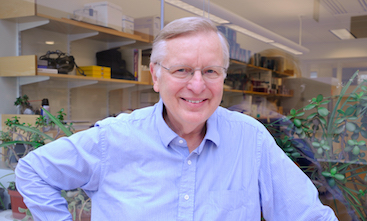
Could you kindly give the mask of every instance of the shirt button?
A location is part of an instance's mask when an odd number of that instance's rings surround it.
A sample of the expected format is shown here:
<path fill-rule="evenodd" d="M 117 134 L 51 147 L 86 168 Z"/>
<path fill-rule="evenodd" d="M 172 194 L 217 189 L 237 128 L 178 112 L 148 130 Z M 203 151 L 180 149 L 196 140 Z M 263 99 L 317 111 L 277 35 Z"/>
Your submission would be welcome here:
<path fill-rule="evenodd" d="M 189 198 L 189 195 L 185 195 L 184 198 L 186 200 L 190 199 Z"/>
<path fill-rule="evenodd" d="M 187 161 L 188 165 L 191 165 L 192 164 L 191 160 L 189 160 Z"/>
<path fill-rule="evenodd" d="M 183 142 L 183 140 L 179 140 L 179 143 L 182 144 Z"/>

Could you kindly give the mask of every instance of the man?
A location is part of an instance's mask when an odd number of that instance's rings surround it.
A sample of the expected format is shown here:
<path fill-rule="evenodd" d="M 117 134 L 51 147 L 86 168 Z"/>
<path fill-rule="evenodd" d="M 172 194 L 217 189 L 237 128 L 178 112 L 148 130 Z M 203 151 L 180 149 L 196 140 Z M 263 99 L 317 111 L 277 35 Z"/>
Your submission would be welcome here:
<path fill-rule="evenodd" d="M 16 182 L 25 202 L 37 220 L 71 220 L 66 204 L 59 192 L 62 189 L 73 189 L 81 186 L 92 199 L 92 220 L 238 220 L 260 220 L 261 212 L 267 220 L 336 220 L 333 210 L 320 204 L 317 191 L 312 183 L 282 151 L 276 144 L 273 138 L 261 124 L 248 116 L 219 107 L 222 97 L 224 80 L 229 62 L 228 47 L 225 39 L 208 19 L 194 17 L 176 20 L 165 27 L 154 41 L 150 67 L 154 84 L 154 90 L 160 93 L 161 99 L 155 106 L 137 110 L 130 114 L 122 114 L 115 118 L 108 118 L 96 123 L 95 127 L 66 138 L 59 139 L 32 152 L 18 163 L 16 174 Z"/>

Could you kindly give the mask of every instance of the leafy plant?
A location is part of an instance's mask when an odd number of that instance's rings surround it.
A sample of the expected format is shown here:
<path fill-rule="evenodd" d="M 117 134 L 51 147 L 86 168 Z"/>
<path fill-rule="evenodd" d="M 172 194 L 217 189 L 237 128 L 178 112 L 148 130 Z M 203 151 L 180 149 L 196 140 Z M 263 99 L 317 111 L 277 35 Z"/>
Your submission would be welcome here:
<path fill-rule="evenodd" d="M 38 117 L 34 125 L 36 126 L 21 124 L 19 120 L 19 117 L 15 116 L 11 119 L 5 120 L 6 130 L 4 131 L 0 131 L 0 141 L 2 141 L 0 146 L 13 153 L 16 159 L 16 163 L 21 158 L 25 156 L 30 152 L 42 146 L 47 142 L 53 141 L 63 133 L 66 136 L 71 136 L 74 130 L 71 123 L 67 124 L 63 122 L 66 115 L 63 111 L 65 109 L 61 109 L 56 117 L 50 114 L 47 110 L 43 109 L 50 119 L 54 128 L 56 125 L 56 134 L 52 137 L 45 133 L 44 127 L 49 126 L 43 116 Z M 63 191 L 64 194 L 69 204 L 69 211 L 73 213 L 74 220 L 76 217 L 76 208 L 81 210 L 79 215 L 80 217 L 83 211 L 89 211 L 91 207 L 90 198 L 80 189 L 78 189 L 77 194 L 72 197 L 66 197 L 75 191 Z M 17 144 L 24 144 L 24 152 L 20 153 L 16 153 L 15 148 Z M 14 170 L 16 166 L 10 163 L 9 159 L 9 155 L 5 154 L 6 161 L 10 167 Z M 26 218 L 28 219 L 31 215 L 27 210 L 20 208 L 19 212 L 26 212 Z M 14 182 L 10 182 L 8 189 L 16 190 L 16 187 Z M 6 188 L 0 183 L 1 187 Z M 4 176 L 12 175 L 10 173 Z"/>
<path fill-rule="evenodd" d="M 26 209 L 19 207 L 18 210 L 20 213 L 24 213 L 27 215 L 20 221 L 29 221 L 29 220 L 33 221 L 33 217 L 29 209 Z"/>
<path fill-rule="evenodd" d="M 14 103 L 14 105 L 19 106 L 17 105 L 24 106 L 30 106 L 29 99 L 30 98 L 26 95 L 22 95 L 24 96 L 19 96 Z"/>
<path fill-rule="evenodd" d="M 334 198 L 335 212 L 338 213 L 337 200 L 344 204 L 352 220 L 367 220 L 367 162 L 365 158 L 367 148 L 365 140 L 367 137 L 367 92 L 366 81 L 361 82 L 350 94 L 346 94 L 347 90 L 352 82 L 359 73 L 356 72 L 342 90 L 338 96 L 334 97 L 324 98 L 321 94 L 311 100 L 310 104 L 299 110 L 292 109 L 288 116 L 266 125 L 274 137 L 277 143 L 292 160 L 298 164 L 301 168 L 310 178 L 319 190 L 323 189 L 332 194 Z M 324 106 L 334 103 L 333 108 L 330 110 Z M 305 111 L 312 112 L 307 116 L 305 116 Z"/>
<path fill-rule="evenodd" d="M 26 110 L 24 109 L 30 108 L 28 109 L 32 110 L 32 106 L 30 105 L 29 98 L 27 95 L 22 95 L 24 96 L 20 96 L 17 98 L 16 99 L 14 103 L 15 106 L 19 106 L 21 107 L 21 111 L 22 113 Z"/>
<path fill-rule="evenodd" d="M 72 214 L 74 220 L 82 221 L 82 217 L 81 217 L 84 212 L 88 212 L 87 213 L 91 211 L 91 201 L 90 199 L 82 189 L 78 188 L 78 189 L 68 191 L 62 190 L 62 196 L 67 200 L 68 204 L 68 208 L 69 210 Z M 78 211 L 80 212 L 78 214 L 77 210 Z"/>
<path fill-rule="evenodd" d="M 4 147 L 7 151 L 13 152 L 12 153 L 18 163 L 19 159 L 27 155 L 30 151 L 34 150 L 43 145 L 48 141 L 54 141 L 60 134 L 62 132 L 67 136 L 71 136 L 73 129 L 72 124 L 66 125 L 57 118 L 52 115 L 46 110 L 44 110 L 45 112 L 50 118 L 53 124 L 57 126 L 56 132 L 57 131 L 56 135 L 52 137 L 45 133 L 44 129 L 47 125 L 45 118 L 42 116 L 38 117 L 35 123 L 35 127 L 29 124 L 27 125 L 19 123 L 19 119 L 16 115 L 11 119 L 5 120 L 6 130 L 0 132 L 0 141 L 2 141 L 0 147 Z M 16 144 L 23 144 L 24 148 L 25 149 L 23 153 L 16 153 L 15 148 Z M 9 159 L 9 157 L 6 153 L 5 157 L 8 164 L 14 171 L 16 165 L 12 165 Z M 59 115 L 63 116 L 63 108 L 59 111 Z"/>

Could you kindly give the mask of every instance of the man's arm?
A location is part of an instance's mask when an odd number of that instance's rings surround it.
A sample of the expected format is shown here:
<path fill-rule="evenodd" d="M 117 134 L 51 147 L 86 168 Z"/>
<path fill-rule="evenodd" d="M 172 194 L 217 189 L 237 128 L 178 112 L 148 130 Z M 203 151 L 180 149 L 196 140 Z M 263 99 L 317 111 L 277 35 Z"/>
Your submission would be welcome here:
<path fill-rule="evenodd" d="M 16 168 L 16 185 L 19 192 L 23 195 L 25 203 L 30 210 L 35 220 L 72 220 L 71 214 L 68 212 L 66 200 L 60 195 L 60 190 L 66 190 L 73 189 L 80 187 L 90 191 L 96 191 L 99 180 L 101 164 L 102 148 L 98 142 L 98 132 L 99 128 L 94 128 L 75 134 L 68 138 L 62 138 L 43 146 L 32 152 L 20 160 Z"/>
<path fill-rule="evenodd" d="M 318 191 L 314 185 L 304 172 L 300 170 L 296 164 L 290 160 L 288 156 L 277 146 L 271 135 L 266 134 L 261 148 L 261 152 L 259 181 L 261 196 L 262 211 L 265 219 L 270 221 L 273 220 L 307 220 L 333 221 L 337 219 L 332 209 L 326 206 L 322 205 L 318 197 Z"/>

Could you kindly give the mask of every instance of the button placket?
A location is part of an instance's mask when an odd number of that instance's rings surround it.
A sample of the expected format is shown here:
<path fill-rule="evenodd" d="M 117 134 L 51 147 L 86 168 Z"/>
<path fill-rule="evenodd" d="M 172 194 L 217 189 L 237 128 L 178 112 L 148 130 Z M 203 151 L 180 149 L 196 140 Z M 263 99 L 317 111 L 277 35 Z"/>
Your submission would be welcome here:
<path fill-rule="evenodd" d="M 178 220 L 193 220 L 194 204 L 195 194 L 194 196 L 195 190 L 196 165 L 196 159 L 197 155 L 195 154 L 191 154 L 190 153 L 189 158 L 185 159 L 185 163 L 183 164 L 182 171 L 179 194 L 180 195 L 179 199 L 178 216 Z"/>

